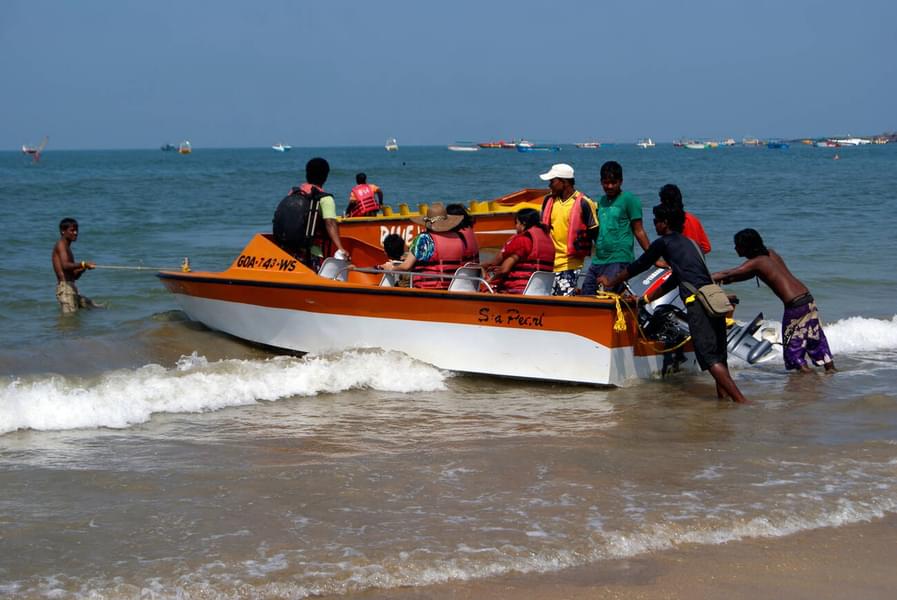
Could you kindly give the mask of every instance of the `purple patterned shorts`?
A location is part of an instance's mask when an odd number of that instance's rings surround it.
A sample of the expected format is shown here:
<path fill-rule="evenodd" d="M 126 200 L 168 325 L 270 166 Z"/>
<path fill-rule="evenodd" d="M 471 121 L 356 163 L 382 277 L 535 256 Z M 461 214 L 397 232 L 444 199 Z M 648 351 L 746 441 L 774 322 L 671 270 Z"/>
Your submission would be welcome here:
<path fill-rule="evenodd" d="M 806 365 L 805 354 L 816 364 L 820 366 L 833 361 L 831 352 L 825 335 L 820 324 L 816 304 L 809 295 L 809 300 L 801 304 L 800 297 L 785 307 L 782 323 L 783 355 L 785 365 L 788 370 L 799 369 Z M 792 306 L 795 302 L 799 306 Z"/>

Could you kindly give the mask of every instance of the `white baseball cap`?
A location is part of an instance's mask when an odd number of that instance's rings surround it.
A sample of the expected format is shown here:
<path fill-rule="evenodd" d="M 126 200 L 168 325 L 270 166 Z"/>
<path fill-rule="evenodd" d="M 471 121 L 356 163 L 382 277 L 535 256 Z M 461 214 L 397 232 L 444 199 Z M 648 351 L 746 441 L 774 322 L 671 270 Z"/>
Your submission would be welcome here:
<path fill-rule="evenodd" d="M 559 164 L 554 164 L 548 172 L 539 175 L 540 179 L 547 181 L 555 178 L 568 179 L 574 179 L 574 170 L 572 166 L 564 163 L 557 163 Z"/>

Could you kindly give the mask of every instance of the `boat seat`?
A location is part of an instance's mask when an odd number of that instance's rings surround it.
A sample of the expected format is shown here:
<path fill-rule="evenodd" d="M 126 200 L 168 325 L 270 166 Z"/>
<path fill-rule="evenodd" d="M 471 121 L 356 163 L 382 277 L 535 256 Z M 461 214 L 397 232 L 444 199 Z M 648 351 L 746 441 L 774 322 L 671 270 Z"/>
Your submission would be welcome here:
<path fill-rule="evenodd" d="M 482 266 L 465 265 L 457 269 L 447 291 L 462 292 L 477 292 L 484 277 L 484 271 Z"/>
<path fill-rule="evenodd" d="M 384 272 L 379 284 L 380 287 L 395 287 L 397 283 L 398 279 L 398 274 L 390 272 Z"/>
<path fill-rule="evenodd" d="M 552 292 L 554 280 L 554 271 L 537 271 L 532 273 L 523 292 L 523 295 L 531 295 L 550 296 Z"/>
<path fill-rule="evenodd" d="M 323 261 L 318 273 L 319 276 L 329 279 L 341 281 L 347 281 L 348 277 L 348 268 L 349 264 L 347 260 L 342 259 L 338 259 L 334 257 L 328 257 Z"/>

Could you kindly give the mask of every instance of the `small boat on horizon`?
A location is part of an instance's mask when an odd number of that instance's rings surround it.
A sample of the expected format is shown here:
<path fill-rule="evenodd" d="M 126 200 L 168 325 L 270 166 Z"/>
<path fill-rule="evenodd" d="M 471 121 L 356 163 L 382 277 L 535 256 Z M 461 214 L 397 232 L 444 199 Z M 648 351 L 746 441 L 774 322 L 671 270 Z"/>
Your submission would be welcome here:
<path fill-rule="evenodd" d="M 387 152 L 394 152 L 398 150 L 398 146 L 396 138 L 388 138 L 386 142 L 384 147 Z"/>
<path fill-rule="evenodd" d="M 582 149 L 598 149 L 601 147 L 601 143 L 597 141 L 587 141 L 585 142 L 580 142 L 575 144 L 576 147 Z"/>
<path fill-rule="evenodd" d="M 278 143 L 273 145 L 272 144 L 272 149 L 278 152 L 287 152 L 291 150 L 292 146 L 288 144 Z"/>
<path fill-rule="evenodd" d="M 455 152 L 474 152 L 479 150 L 479 147 L 474 145 L 458 144 L 456 145 L 451 145 L 447 146 L 447 150 Z"/>
<path fill-rule="evenodd" d="M 179 145 L 178 149 L 178 153 L 184 155 L 192 153 L 192 148 L 191 144 L 189 140 L 185 140 Z"/>
<path fill-rule="evenodd" d="M 656 145 L 650 137 L 649 138 L 645 138 L 638 141 L 636 145 L 641 148 L 645 149 L 653 147 Z"/>
<path fill-rule="evenodd" d="M 781 140 L 776 139 L 772 139 L 767 142 L 767 148 L 772 149 L 786 149 L 790 147 L 790 144 Z"/>
<path fill-rule="evenodd" d="M 684 143 L 684 147 L 688 149 L 697 150 L 703 150 L 708 147 L 706 143 L 702 142 L 688 142 Z"/>
<path fill-rule="evenodd" d="M 44 136 L 40 143 L 35 146 L 31 146 L 23 144 L 21 148 L 23 154 L 32 156 L 33 162 L 38 162 L 40 159 L 42 153 L 48 142 L 48 136 Z"/>
<path fill-rule="evenodd" d="M 172 152 L 178 149 L 175 145 L 168 143 L 166 143 L 160 146 L 160 150 L 164 152 Z"/>
<path fill-rule="evenodd" d="M 489 149 L 498 149 L 502 147 L 503 141 L 492 141 L 488 142 L 481 142 L 476 145 L 480 148 Z"/>
<path fill-rule="evenodd" d="M 763 144 L 758 138 L 752 137 L 742 137 L 742 145 L 747 146 L 759 147 Z"/>

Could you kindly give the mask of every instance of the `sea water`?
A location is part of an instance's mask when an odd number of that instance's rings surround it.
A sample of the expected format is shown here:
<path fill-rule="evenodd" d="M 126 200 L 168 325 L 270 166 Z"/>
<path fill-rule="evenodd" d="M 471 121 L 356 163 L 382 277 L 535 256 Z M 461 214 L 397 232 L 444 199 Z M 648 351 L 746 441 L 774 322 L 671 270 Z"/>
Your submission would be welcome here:
<path fill-rule="evenodd" d="M 303 597 L 476 579 L 516 572 L 545 572 L 622 557 L 645 555 L 685 543 L 716 544 L 748 537 L 770 537 L 869 520 L 897 511 L 897 329 L 894 212 L 897 183 L 897 147 L 684 150 L 619 146 L 592 150 L 564 147 L 560 153 L 518 153 L 502 149 L 457 154 L 442 148 L 298 148 L 283 154 L 266 149 L 197 150 L 189 156 L 153 151 L 47 152 L 39 164 L 16 153 L 0 153 L 1 270 L 5 291 L 0 318 L 0 594 L 27 597 Z M 558 161 L 574 165 L 578 189 L 597 198 L 601 162 L 617 159 L 624 167 L 624 188 L 642 197 L 648 234 L 659 187 L 671 181 L 682 188 L 686 208 L 702 220 L 714 247 L 707 260 L 713 270 L 737 265 L 731 235 L 745 227 L 756 228 L 815 295 L 839 370 L 835 376 L 788 376 L 778 357 L 757 367 L 733 366 L 735 380 L 754 404 L 746 407 L 717 402 L 708 375 L 683 376 L 614 389 L 509 380 L 445 372 L 397 353 L 369 350 L 318 356 L 282 355 L 242 343 L 189 322 L 153 274 L 155 268 L 178 268 L 185 256 L 196 270 L 223 270 L 256 231 L 269 231 L 273 209 L 290 187 L 301 182 L 305 160 L 320 155 L 333 167 L 328 184 L 342 209 L 359 170 L 383 188 L 387 204 L 483 200 L 542 183 L 537 176 Z M 75 259 L 148 270 L 91 270 L 78 282 L 82 292 L 108 308 L 62 317 L 56 305 L 50 257 L 61 217 L 79 219 Z M 769 334 L 776 335 L 782 305 L 767 288 L 748 281 L 728 288 L 740 295 L 739 317 L 764 313 Z"/>

